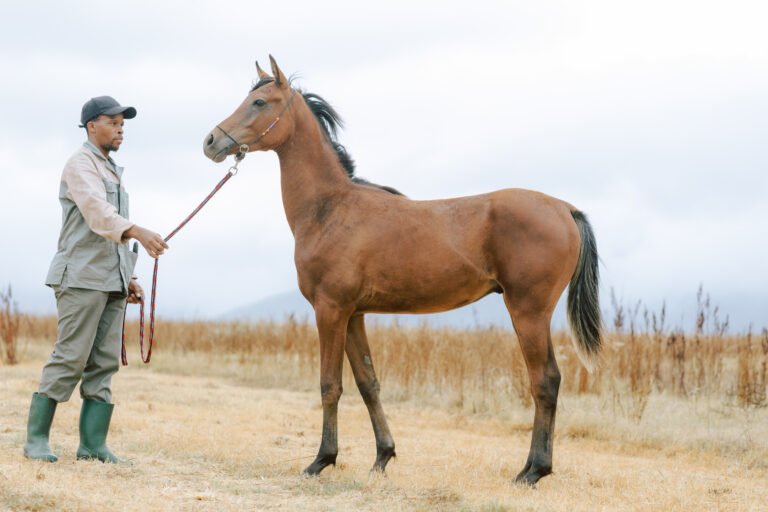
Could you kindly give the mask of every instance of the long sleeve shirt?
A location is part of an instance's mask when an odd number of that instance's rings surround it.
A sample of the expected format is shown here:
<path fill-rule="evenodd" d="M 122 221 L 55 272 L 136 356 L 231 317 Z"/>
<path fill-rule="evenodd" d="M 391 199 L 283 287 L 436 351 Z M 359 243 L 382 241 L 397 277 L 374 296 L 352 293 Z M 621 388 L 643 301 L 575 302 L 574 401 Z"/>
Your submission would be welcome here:
<path fill-rule="evenodd" d="M 69 160 L 62 173 L 62 180 L 67 186 L 66 197 L 74 202 L 78 208 L 89 228 L 95 233 L 114 242 L 120 243 L 124 242 L 123 233 L 135 225 L 119 214 L 118 208 L 107 199 L 107 194 L 115 194 L 121 183 L 122 168 L 118 168 L 110 157 L 104 157 L 100 150 L 90 141 L 86 141 L 82 149 Z M 108 183 L 116 185 L 107 190 Z"/>
<path fill-rule="evenodd" d="M 50 266 L 46 281 L 49 286 L 68 286 L 102 291 L 127 293 L 128 286 L 138 255 L 130 250 L 123 235 L 134 224 L 129 221 L 129 206 L 128 195 L 121 183 L 123 170 L 88 141 L 71 156 L 63 170 L 59 188 L 59 198 L 62 208 L 62 224 L 57 251 Z"/>

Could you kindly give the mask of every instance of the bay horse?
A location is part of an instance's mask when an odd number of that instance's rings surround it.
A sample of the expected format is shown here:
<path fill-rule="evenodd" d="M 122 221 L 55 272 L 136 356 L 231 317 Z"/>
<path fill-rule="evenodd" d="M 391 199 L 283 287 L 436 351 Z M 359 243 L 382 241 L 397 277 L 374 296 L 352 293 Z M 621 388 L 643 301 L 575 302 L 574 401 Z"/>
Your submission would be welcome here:
<path fill-rule="evenodd" d="M 560 378 L 550 335 L 551 315 L 562 292 L 569 285 L 567 310 L 576 352 L 589 369 L 601 349 L 601 322 L 598 295 L 598 255 L 593 231 L 585 215 L 572 205 L 541 193 L 522 189 L 506 189 L 480 195 L 428 201 L 413 200 L 387 187 L 379 186 L 355 177 L 353 163 L 335 133 L 342 122 L 334 109 L 318 95 L 296 91 L 270 55 L 272 76 L 256 65 L 259 79 L 240 106 L 203 139 L 204 154 L 216 163 L 240 151 L 275 151 L 279 158 L 284 211 L 295 240 L 294 257 L 300 291 L 314 308 L 320 347 L 320 385 L 323 413 L 322 435 L 317 457 L 303 472 L 315 476 L 338 458 L 337 409 L 342 390 L 343 357 L 346 352 L 357 385 L 369 412 L 378 452 L 372 470 L 383 472 L 396 449 L 379 397 L 379 388 L 364 325 L 365 313 L 435 313 L 463 306 L 494 292 L 502 294 L 526 362 L 535 411 L 529 457 L 515 482 L 532 485 L 552 471 L 552 441 Z"/>

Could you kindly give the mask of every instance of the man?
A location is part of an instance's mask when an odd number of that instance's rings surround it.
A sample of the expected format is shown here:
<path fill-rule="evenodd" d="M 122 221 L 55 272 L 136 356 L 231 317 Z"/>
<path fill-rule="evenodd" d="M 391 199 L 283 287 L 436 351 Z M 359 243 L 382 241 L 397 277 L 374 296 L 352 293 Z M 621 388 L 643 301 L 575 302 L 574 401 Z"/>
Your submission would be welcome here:
<path fill-rule="evenodd" d="M 58 317 L 58 337 L 49 360 L 43 369 L 39 390 L 32 396 L 24 454 L 27 458 L 54 462 L 58 459 L 49 446 L 49 432 L 57 404 L 68 400 L 79 381 L 83 401 L 80 419 L 80 445 L 77 451 L 77 459 L 97 459 L 107 463 L 120 461 L 105 444 L 113 409 L 111 401 L 111 378 L 118 370 L 121 345 L 122 318 L 126 300 L 130 303 L 139 302 L 143 292 L 133 273 L 137 257 L 137 245 L 132 252 L 127 243 L 132 238 L 138 240 L 152 258 L 160 257 L 168 247 L 160 235 L 128 221 L 128 196 L 122 184 L 122 167 L 117 166 L 109 155 L 122 145 L 124 120 L 136 117 L 136 108 L 123 106 L 109 96 L 94 97 L 83 105 L 80 125 L 87 131 L 87 140 L 66 163 L 61 178 L 59 195 L 63 216 L 57 251 L 50 266 L 46 282 L 55 292 Z"/>

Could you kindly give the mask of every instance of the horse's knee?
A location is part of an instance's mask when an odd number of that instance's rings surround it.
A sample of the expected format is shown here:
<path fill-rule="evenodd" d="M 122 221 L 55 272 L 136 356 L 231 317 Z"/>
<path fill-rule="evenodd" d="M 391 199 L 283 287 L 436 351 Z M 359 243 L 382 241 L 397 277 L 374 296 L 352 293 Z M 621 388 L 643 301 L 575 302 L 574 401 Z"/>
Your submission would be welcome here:
<path fill-rule="evenodd" d="M 337 384 L 321 384 L 321 397 L 323 405 L 333 405 L 337 404 L 343 392 L 343 389 L 341 383 Z"/>
<path fill-rule="evenodd" d="M 357 385 L 362 398 L 366 404 L 370 403 L 374 401 L 378 398 L 380 390 L 380 386 L 378 381 L 375 377 L 371 380 L 357 382 Z"/>

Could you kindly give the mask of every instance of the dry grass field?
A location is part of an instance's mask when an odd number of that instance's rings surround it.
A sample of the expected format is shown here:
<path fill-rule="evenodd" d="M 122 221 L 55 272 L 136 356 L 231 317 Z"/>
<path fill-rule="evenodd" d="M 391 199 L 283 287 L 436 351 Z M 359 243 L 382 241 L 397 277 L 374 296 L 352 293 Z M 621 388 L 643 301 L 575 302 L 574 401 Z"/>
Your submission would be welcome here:
<path fill-rule="evenodd" d="M 281 325 L 160 321 L 152 364 L 141 365 L 135 340 L 129 344 L 129 364 L 114 379 L 115 411 L 109 445 L 131 463 L 113 466 L 75 460 L 79 397 L 59 406 L 52 431 L 52 446 L 61 458 L 56 464 L 25 461 L 22 454 L 29 401 L 55 337 L 55 318 L 21 318 L 14 347 L 17 364 L 9 365 L 4 344 L 0 367 L 0 510 L 480 510 L 484 511 L 677 510 L 765 510 L 768 499 L 768 411 L 766 397 L 768 333 L 727 335 L 727 327 L 703 299 L 699 323 L 687 332 L 665 327 L 662 316 L 616 306 L 601 367 L 592 375 L 582 370 L 564 332 L 554 337 L 563 378 L 554 447 L 554 474 L 543 479 L 535 490 L 510 483 L 527 457 L 533 413 L 522 356 L 511 332 L 498 329 L 463 331 L 374 327 L 368 333 L 382 387 L 382 397 L 399 453 L 384 476 L 367 473 L 376 453 L 368 415 L 347 368 L 339 416 L 339 463 L 315 478 L 301 478 L 300 472 L 314 457 L 319 442 L 322 414 L 318 389 L 317 337 L 313 326 L 290 321 Z"/>

